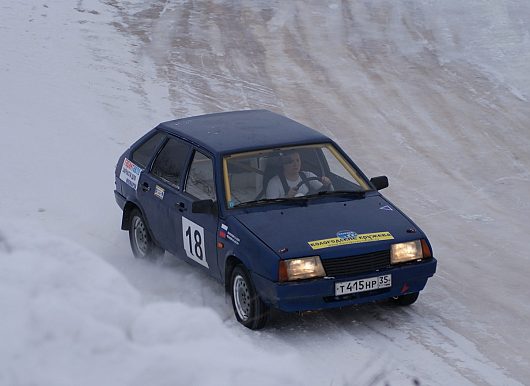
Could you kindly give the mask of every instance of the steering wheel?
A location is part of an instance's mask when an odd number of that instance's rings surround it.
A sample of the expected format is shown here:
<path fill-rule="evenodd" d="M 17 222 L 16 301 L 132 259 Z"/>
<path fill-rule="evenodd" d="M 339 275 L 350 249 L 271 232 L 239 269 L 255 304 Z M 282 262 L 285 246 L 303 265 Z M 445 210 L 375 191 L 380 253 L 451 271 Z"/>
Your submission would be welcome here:
<path fill-rule="evenodd" d="M 295 190 L 297 190 L 298 191 L 301 186 L 305 184 L 308 188 L 309 192 L 313 191 L 309 183 L 311 181 L 318 181 L 322 183 L 322 177 L 307 177 L 296 185 Z M 317 191 L 323 191 L 321 190 L 325 187 L 324 183 L 323 186 Z"/>

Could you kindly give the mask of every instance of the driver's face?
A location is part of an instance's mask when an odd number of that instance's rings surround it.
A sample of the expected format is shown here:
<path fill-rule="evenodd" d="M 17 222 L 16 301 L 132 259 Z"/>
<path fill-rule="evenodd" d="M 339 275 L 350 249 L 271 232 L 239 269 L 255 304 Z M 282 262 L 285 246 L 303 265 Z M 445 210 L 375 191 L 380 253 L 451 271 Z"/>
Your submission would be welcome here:
<path fill-rule="evenodd" d="M 301 161 L 300 156 L 298 153 L 294 153 L 287 156 L 289 157 L 284 164 L 284 172 L 288 174 L 295 174 L 299 173 L 301 166 Z"/>

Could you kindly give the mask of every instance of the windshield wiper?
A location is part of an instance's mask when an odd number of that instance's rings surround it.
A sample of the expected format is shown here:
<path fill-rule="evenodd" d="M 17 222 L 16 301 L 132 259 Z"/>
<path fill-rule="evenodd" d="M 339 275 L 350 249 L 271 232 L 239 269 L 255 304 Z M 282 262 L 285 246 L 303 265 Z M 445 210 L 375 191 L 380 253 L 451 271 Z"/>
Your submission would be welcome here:
<path fill-rule="evenodd" d="M 233 206 L 233 208 L 238 208 L 251 206 L 264 204 L 271 203 L 280 203 L 301 205 L 307 205 L 307 196 L 302 196 L 300 197 L 292 197 L 288 198 L 286 197 L 270 199 L 262 199 L 240 203 Z"/>
<path fill-rule="evenodd" d="M 338 191 L 334 191 L 322 191 L 315 194 L 297 197 L 293 197 L 289 198 L 286 197 L 270 199 L 262 199 L 244 202 L 234 205 L 233 209 L 234 208 L 239 208 L 265 204 L 270 203 L 280 203 L 302 205 L 307 205 L 307 201 L 312 198 L 318 197 L 329 196 L 338 196 L 360 198 L 364 198 L 366 191 L 350 191 L 342 190 Z"/>
<path fill-rule="evenodd" d="M 321 191 L 315 194 L 316 195 L 312 195 L 309 197 L 334 196 L 343 196 L 359 198 L 364 198 L 366 192 L 364 191 L 354 191 L 340 190 L 337 190 L 333 191 Z"/>

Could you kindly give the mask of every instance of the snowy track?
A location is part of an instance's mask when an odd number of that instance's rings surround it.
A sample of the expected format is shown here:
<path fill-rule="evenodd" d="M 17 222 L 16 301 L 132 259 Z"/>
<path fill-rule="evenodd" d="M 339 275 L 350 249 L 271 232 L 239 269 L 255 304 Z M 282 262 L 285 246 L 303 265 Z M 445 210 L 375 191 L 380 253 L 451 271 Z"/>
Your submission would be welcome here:
<path fill-rule="evenodd" d="M 143 384 L 244 384 L 377 385 L 411 385 L 416 378 L 423 384 L 526 384 L 530 378 L 530 315 L 528 275 L 530 163 L 530 76 L 530 6 L 524 1 L 485 3 L 480 1 L 348 2 L 292 1 L 83 1 L 24 1 L 1 3 L 0 78 L 4 91 L 0 96 L 1 163 L 4 169 L 0 190 L 0 341 L 0 385 L 45 384 Z M 169 255 L 156 265 L 131 258 L 126 233 L 119 231 L 120 213 L 112 198 L 114 164 L 126 146 L 158 122 L 189 115 L 247 108 L 265 108 L 285 114 L 335 138 L 369 176 L 387 174 L 391 184 L 384 194 L 404 210 L 429 234 L 440 267 L 415 305 L 405 310 L 387 303 L 300 315 L 277 313 L 269 328 L 256 334 L 237 325 L 219 284 Z M 99 307 L 115 308 L 115 318 L 108 319 Z M 67 299 L 85 299 L 83 308 Z"/>

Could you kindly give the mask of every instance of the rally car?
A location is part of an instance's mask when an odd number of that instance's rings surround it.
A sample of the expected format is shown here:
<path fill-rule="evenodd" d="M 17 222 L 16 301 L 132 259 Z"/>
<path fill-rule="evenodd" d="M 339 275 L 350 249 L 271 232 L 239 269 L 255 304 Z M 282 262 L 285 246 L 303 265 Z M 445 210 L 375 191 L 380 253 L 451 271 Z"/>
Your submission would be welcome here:
<path fill-rule="evenodd" d="M 251 329 L 264 328 L 271 307 L 286 311 L 320 310 L 393 298 L 400 305 L 411 305 L 435 271 L 437 264 L 427 237 L 405 214 L 378 192 L 389 185 L 385 176 L 368 179 L 338 145 L 325 135 L 283 116 L 264 110 L 248 110 L 198 116 L 161 123 L 133 144 L 119 159 L 115 173 L 115 199 L 123 211 L 121 228 L 128 231 L 133 254 L 137 257 L 156 257 L 167 251 L 186 260 L 221 281 L 231 296 L 235 316 L 240 323 Z"/>

